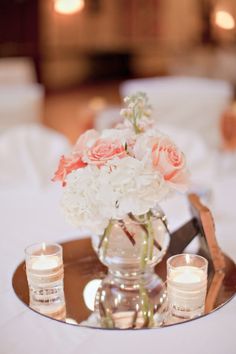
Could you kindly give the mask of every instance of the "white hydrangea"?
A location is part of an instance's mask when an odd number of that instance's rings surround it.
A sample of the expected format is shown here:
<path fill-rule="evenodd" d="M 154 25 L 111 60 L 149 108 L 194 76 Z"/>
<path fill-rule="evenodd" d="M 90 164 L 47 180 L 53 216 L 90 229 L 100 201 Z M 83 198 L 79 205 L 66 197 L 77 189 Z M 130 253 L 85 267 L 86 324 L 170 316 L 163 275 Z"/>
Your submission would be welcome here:
<path fill-rule="evenodd" d="M 68 221 L 76 227 L 82 227 L 90 229 L 92 232 L 102 234 L 109 220 L 109 216 L 103 217 L 100 212 L 100 186 L 99 169 L 95 166 L 87 166 L 86 168 L 75 170 L 68 177 L 67 184 L 64 191 L 61 204 L 65 215 Z"/>
<path fill-rule="evenodd" d="M 132 157 L 128 156 L 122 159 L 114 159 L 99 169 L 95 166 L 89 166 L 75 171 L 70 174 L 63 194 L 62 205 L 67 219 L 74 225 L 79 227 L 82 226 L 90 229 L 93 233 L 102 234 L 108 224 L 110 219 L 123 219 L 129 211 L 135 215 L 144 214 L 166 195 L 169 191 L 158 172 L 154 172 L 144 161 L 140 161 Z"/>

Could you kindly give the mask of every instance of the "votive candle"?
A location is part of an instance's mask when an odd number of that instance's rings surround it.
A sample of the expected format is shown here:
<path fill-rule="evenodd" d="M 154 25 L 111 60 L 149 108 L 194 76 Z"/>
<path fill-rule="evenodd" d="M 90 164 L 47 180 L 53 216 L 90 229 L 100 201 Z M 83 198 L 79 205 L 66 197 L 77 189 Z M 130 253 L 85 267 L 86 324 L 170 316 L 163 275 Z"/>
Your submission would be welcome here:
<path fill-rule="evenodd" d="M 206 259 L 198 255 L 186 254 L 180 254 L 169 258 L 167 261 L 167 287 L 169 308 L 172 315 L 184 319 L 193 318 L 202 315 L 204 312 L 205 301 L 207 286 L 207 271 L 208 263 Z"/>
<path fill-rule="evenodd" d="M 65 306 L 63 283 L 63 279 L 64 271 L 63 267 L 62 248 L 59 244 L 49 244 L 42 242 L 44 243 L 35 244 L 26 248 L 25 252 L 26 258 L 26 270 L 30 296 L 30 307 L 41 313 L 48 315 L 60 312 Z"/>

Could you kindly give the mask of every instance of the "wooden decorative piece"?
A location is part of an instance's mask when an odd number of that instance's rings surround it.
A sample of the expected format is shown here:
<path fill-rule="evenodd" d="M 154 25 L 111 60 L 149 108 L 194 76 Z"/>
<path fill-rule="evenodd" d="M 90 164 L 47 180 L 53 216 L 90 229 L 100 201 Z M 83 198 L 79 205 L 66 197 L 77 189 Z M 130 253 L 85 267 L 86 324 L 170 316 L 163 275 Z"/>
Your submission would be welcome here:
<path fill-rule="evenodd" d="M 225 267 L 225 262 L 223 254 L 217 242 L 215 231 L 215 225 L 213 217 L 210 210 L 206 206 L 202 204 L 199 197 L 195 194 L 189 194 L 189 198 L 191 210 L 193 215 L 197 220 L 200 233 L 201 234 L 203 243 L 206 243 L 206 245 L 203 244 L 203 248 L 207 248 L 206 251 L 209 255 L 214 267 L 214 271 L 223 271 Z"/>
<path fill-rule="evenodd" d="M 193 218 L 177 230 L 171 235 L 171 241 L 169 249 L 169 254 L 172 255 L 184 252 L 186 248 L 195 237 L 200 237 L 200 248 L 197 253 L 208 259 L 209 265 L 209 274 L 208 289 L 205 310 L 207 314 L 214 309 L 222 287 L 223 282 L 227 282 L 230 277 L 230 283 L 236 285 L 236 280 L 228 273 L 228 262 L 221 250 L 217 242 L 215 231 L 215 225 L 213 217 L 210 210 L 204 205 L 202 203 L 199 197 L 195 194 L 189 194 L 188 199 L 189 199 L 190 207 Z M 235 264 L 232 269 L 231 274 L 235 274 Z"/>

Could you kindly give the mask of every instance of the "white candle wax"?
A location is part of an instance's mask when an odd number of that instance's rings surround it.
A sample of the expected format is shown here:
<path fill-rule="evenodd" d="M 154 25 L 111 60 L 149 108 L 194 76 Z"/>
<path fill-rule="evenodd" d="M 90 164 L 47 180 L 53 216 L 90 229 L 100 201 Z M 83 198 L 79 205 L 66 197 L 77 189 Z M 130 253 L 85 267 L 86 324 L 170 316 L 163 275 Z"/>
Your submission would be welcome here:
<path fill-rule="evenodd" d="M 55 256 L 54 256 L 40 255 L 42 256 L 34 257 L 36 258 L 32 260 L 32 266 L 31 266 L 33 270 L 50 270 L 59 266 L 59 258 Z"/>
<path fill-rule="evenodd" d="M 182 318 L 191 318 L 199 315 L 203 313 L 204 309 L 204 304 L 206 292 L 207 276 L 206 272 L 202 269 L 194 266 L 184 265 L 186 266 L 180 266 L 170 270 L 168 277 L 168 282 L 167 286 L 168 290 L 168 295 L 170 307 L 172 308 L 172 314 L 178 317 L 179 316 Z"/>
<path fill-rule="evenodd" d="M 167 262 L 167 288 L 169 309 L 171 314 L 171 316 L 182 319 L 190 319 L 201 315 L 204 313 L 204 309 L 207 286 L 207 260 L 200 256 L 187 254 L 180 254 L 169 258 Z"/>
<path fill-rule="evenodd" d="M 181 266 L 171 270 L 170 275 L 170 277 L 173 282 L 185 284 L 193 284 L 200 283 L 205 278 L 204 273 L 202 269 L 192 266 Z"/>

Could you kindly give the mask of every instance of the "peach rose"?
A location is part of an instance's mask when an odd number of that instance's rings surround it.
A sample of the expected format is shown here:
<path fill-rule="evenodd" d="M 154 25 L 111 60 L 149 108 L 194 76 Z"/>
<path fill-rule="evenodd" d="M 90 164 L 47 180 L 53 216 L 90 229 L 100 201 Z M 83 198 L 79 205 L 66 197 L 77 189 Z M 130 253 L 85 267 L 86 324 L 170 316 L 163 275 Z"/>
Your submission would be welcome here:
<path fill-rule="evenodd" d="M 165 181 L 171 183 L 173 187 L 177 190 L 182 191 L 186 191 L 188 183 L 188 174 L 186 170 L 184 154 L 176 147 L 170 139 L 165 137 L 160 139 L 155 143 L 153 144 L 152 149 L 152 159 L 153 167 L 159 171 L 162 175 Z"/>
<path fill-rule="evenodd" d="M 85 163 L 79 158 L 68 157 L 62 156 L 59 163 L 59 166 L 53 178 L 52 177 L 52 181 L 62 181 L 62 186 L 64 187 L 66 184 L 66 176 L 74 170 L 85 167 L 87 164 Z"/>
<path fill-rule="evenodd" d="M 115 157 L 122 158 L 126 156 L 127 156 L 127 154 L 125 150 L 125 148 L 118 140 L 102 139 L 98 139 L 94 145 L 89 149 L 87 153 L 88 161 L 89 164 L 94 164 L 98 166 L 102 166 L 103 165 L 108 161 L 114 158 Z"/>
<path fill-rule="evenodd" d="M 73 156 L 83 158 L 81 157 L 85 156 L 89 148 L 91 148 L 99 137 L 99 133 L 93 129 L 87 131 L 79 137 L 73 149 Z"/>

